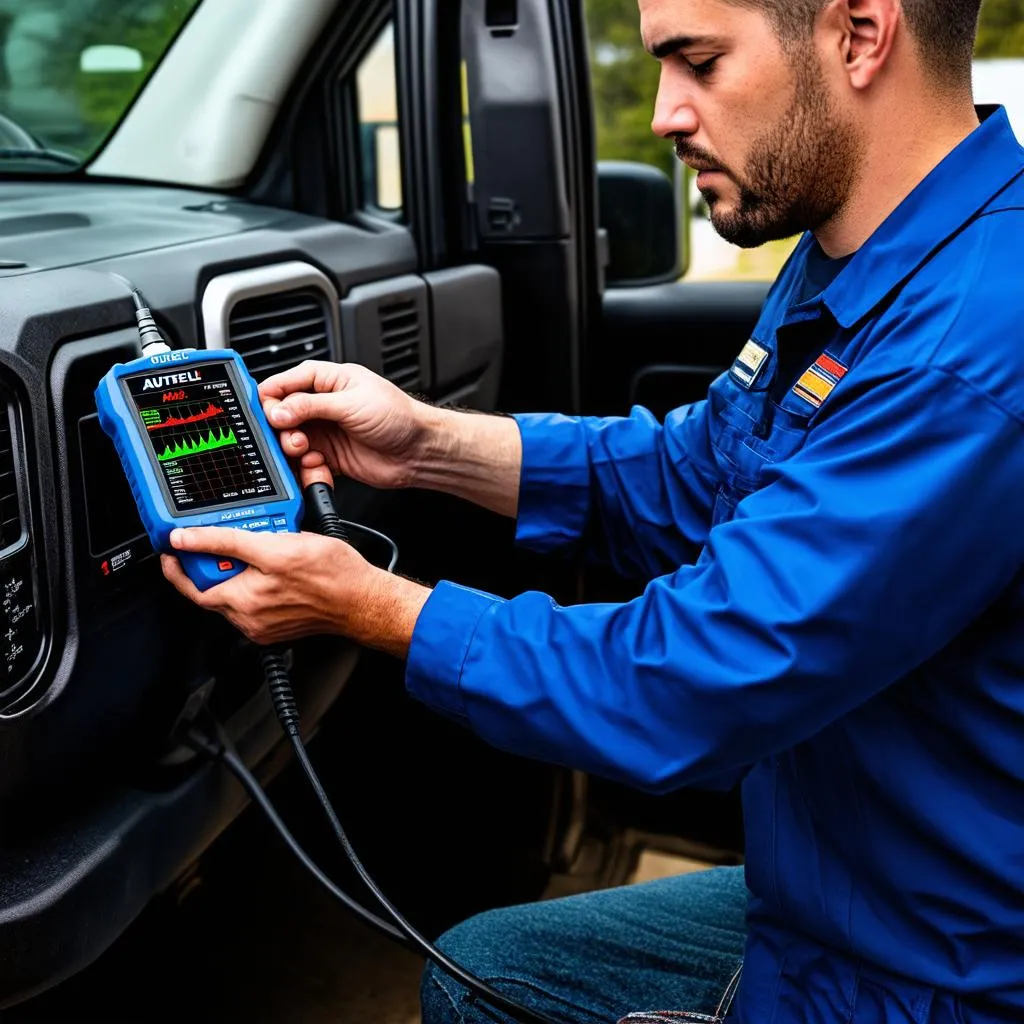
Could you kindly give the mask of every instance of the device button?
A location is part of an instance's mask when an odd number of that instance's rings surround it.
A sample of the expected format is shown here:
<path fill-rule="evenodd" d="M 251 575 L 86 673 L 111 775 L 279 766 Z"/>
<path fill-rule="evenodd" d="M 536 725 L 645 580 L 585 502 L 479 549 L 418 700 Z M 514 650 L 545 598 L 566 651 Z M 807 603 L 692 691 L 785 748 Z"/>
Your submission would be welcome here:
<path fill-rule="evenodd" d="M 229 560 L 222 560 L 218 562 L 218 569 L 223 572 L 232 571 L 235 567 L 233 562 Z"/>
<path fill-rule="evenodd" d="M 284 517 L 275 517 L 273 520 L 273 524 L 276 529 L 283 528 L 287 529 L 287 519 Z"/>

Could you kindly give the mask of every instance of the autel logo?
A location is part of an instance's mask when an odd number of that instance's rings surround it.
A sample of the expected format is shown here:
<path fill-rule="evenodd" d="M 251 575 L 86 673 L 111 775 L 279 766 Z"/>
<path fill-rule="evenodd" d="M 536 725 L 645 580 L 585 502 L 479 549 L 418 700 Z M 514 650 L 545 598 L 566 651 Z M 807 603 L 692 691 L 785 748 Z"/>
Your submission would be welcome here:
<path fill-rule="evenodd" d="M 148 377 L 144 379 L 143 390 L 158 390 L 169 387 L 202 380 L 200 370 L 195 370 L 176 374 L 170 374 L 157 377 Z"/>

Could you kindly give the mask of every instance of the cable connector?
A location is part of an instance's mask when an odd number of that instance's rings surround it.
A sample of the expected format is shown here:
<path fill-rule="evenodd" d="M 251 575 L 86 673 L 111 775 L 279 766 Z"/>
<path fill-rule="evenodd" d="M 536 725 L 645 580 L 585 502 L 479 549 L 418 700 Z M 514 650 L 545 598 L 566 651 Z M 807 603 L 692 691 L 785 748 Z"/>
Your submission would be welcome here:
<path fill-rule="evenodd" d="M 300 714 L 283 655 L 276 648 L 260 648 L 260 659 L 271 699 L 276 713 L 284 730 L 289 737 L 300 737 Z"/>
<path fill-rule="evenodd" d="M 308 507 L 315 519 L 316 528 L 321 534 L 330 538 L 347 542 L 349 538 L 343 526 L 343 522 L 336 512 L 333 500 L 333 489 L 328 485 L 322 482 L 314 482 L 305 488 L 304 497 Z"/>
<path fill-rule="evenodd" d="M 149 308 L 144 305 L 137 293 L 133 293 L 133 298 L 136 302 L 136 315 L 143 356 L 149 356 L 171 351 L 170 347 L 164 340 L 157 326 Z"/>
<path fill-rule="evenodd" d="M 143 356 L 151 356 L 171 351 L 171 347 L 167 343 L 163 337 L 142 294 L 128 279 L 117 273 L 109 272 L 111 277 L 117 280 L 127 287 L 130 292 L 135 309 Z"/>

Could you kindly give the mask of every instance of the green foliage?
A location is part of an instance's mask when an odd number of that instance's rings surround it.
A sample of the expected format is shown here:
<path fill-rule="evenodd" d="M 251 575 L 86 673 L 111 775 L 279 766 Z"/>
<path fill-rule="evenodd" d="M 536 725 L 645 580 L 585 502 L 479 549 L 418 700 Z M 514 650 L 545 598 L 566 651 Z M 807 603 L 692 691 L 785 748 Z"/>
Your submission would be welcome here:
<path fill-rule="evenodd" d="M 0 0 L 0 43 L 4 64 L 20 67 L 20 77 L 0 76 L 4 109 L 47 144 L 87 159 L 121 119 L 173 38 L 200 0 Z M 143 68 L 137 72 L 83 72 L 80 68 L 82 50 L 94 45 L 119 45 L 133 48 L 141 54 Z"/>
<path fill-rule="evenodd" d="M 122 2 L 108 8 L 107 18 L 88 24 L 82 34 L 80 47 L 110 43 L 131 47 L 142 53 L 142 71 L 101 73 L 77 71 L 75 89 L 79 99 L 82 118 L 90 137 L 86 143 L 89 153 L 97 148 L 124 114 L 174 37 L 199 0 L 164 0 L 142 4 Z"/>
<path fill-rule="evenodd" d="M 977 56 L 986 58 L 1001 57 L 1024 57 L 1024 0 L 983 0 L 976 52 Z"/>
<path fill-rule="evenodd" d="M 655 137 L 650 128 L 659 76 L 659 64 L 645 52 L 641 43 L 637 0 L 587 0 L 586 5 L 590 40 L 592 81 L 597 133 L 598 158 L 640 161 L 659 167 L 671 176 L 674 166 L 674 156 L 671 142 Z"/>
<path fill-rule="evenodd" d="M 637 0 L 586 0 L 599 159 L 634 160 L 651 164 L 672 173 L 674 159 L 670 144 L 654 136 L 650 129 L 659 74 L 658 64 L 642 49 Z M 1024 57 L 1024 0 L 983 0 L 977 54 L 981 57 Z"/>

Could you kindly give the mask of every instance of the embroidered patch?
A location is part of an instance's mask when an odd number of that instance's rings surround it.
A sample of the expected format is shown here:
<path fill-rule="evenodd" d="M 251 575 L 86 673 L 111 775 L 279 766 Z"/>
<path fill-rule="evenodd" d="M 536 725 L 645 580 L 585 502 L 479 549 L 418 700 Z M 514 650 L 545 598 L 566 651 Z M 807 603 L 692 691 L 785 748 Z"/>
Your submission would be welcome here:
<path fill-rule="evenodd" d="M 794 393 L 817 408 L 821 406 L 847 372 L 847 368 L 829 355 L 823 354 L 805 372 L 793 387 Z"/>
<path fill-rule="evenodd" d="M 769 351 L 751 338 L 746 344 L 732 366 L 731 373 L 743 387 L 750 388 L 755 383 L 768 359 Z"/>

